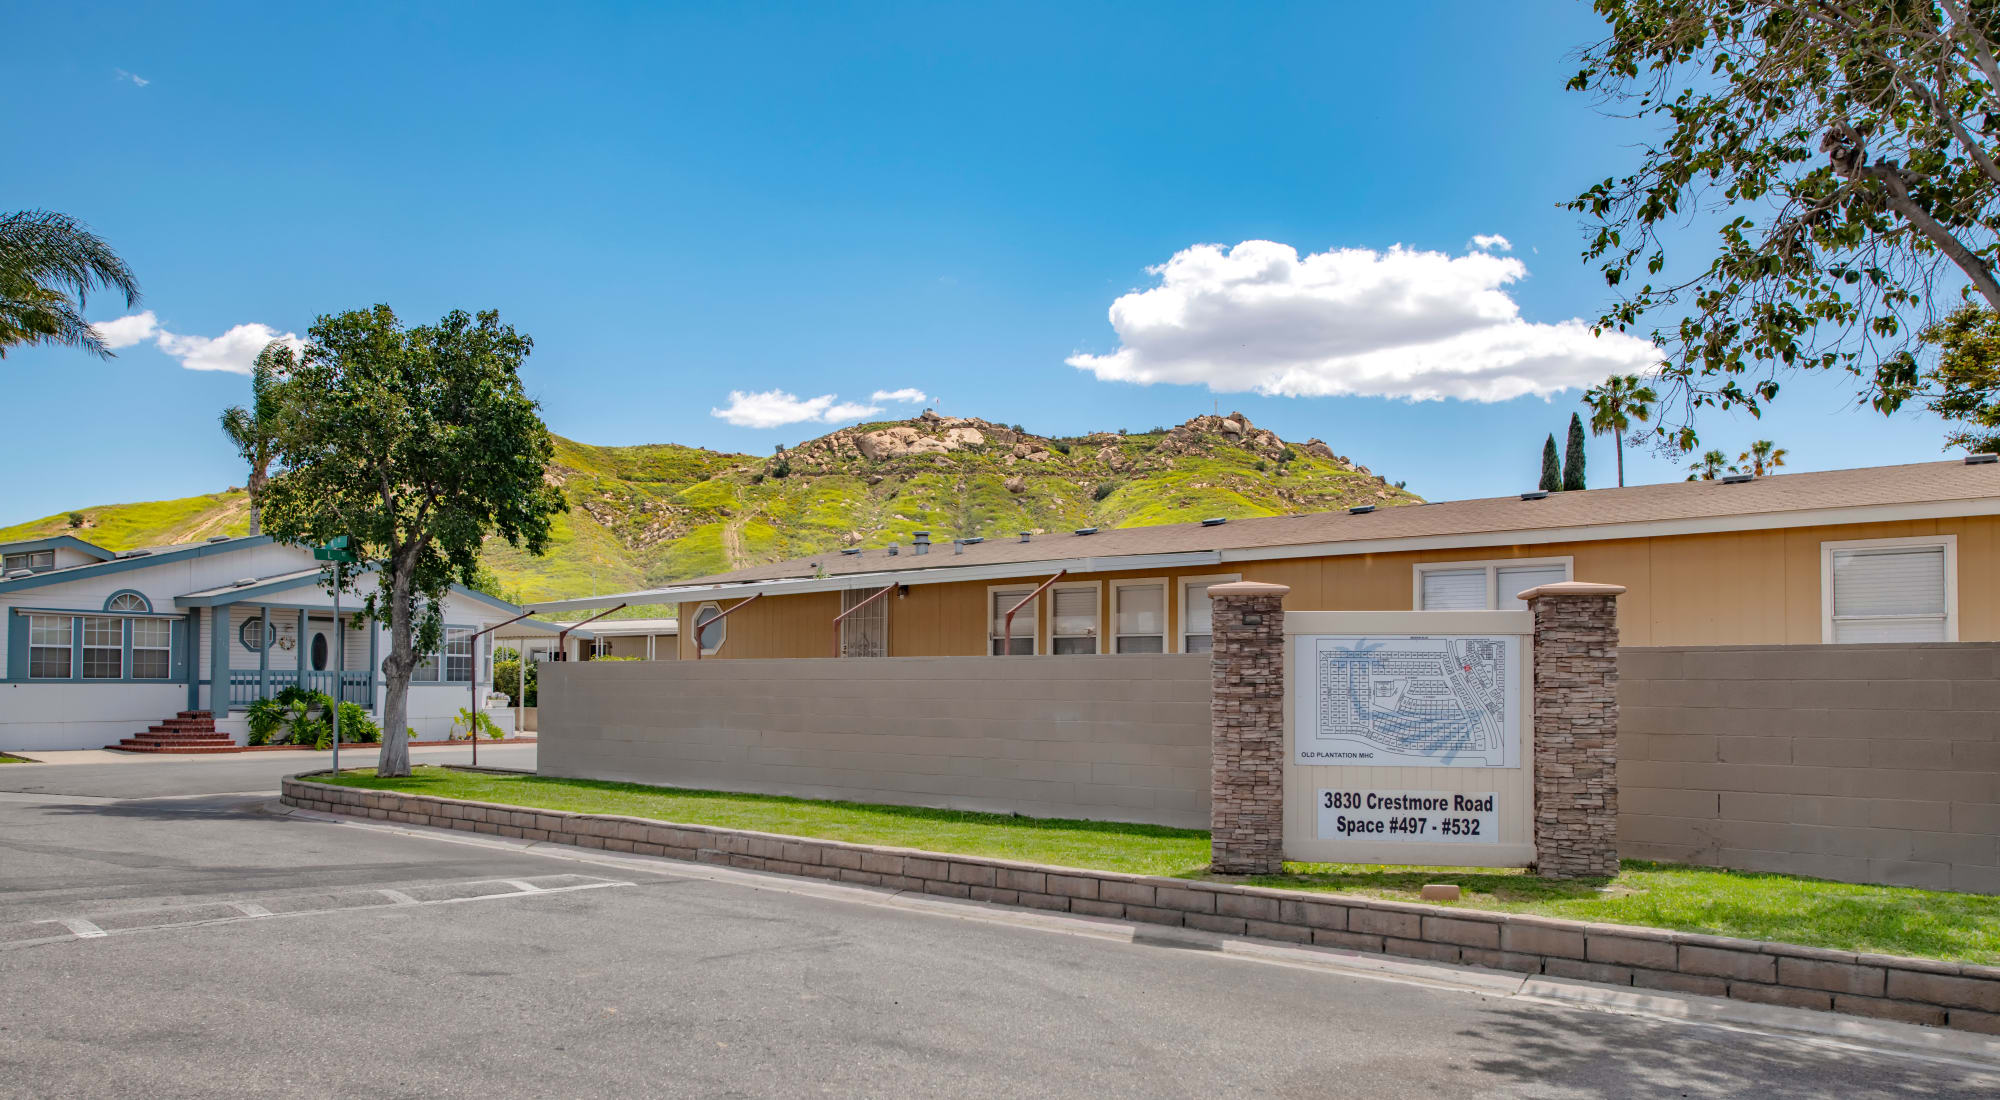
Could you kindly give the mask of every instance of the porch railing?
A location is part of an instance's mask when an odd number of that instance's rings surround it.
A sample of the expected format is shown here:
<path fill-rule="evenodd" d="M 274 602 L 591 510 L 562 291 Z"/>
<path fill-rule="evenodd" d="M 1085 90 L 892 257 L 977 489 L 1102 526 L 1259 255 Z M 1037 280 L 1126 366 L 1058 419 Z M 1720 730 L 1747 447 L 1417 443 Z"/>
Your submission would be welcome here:
<path fill-rule="evenodd" d="M 268 679 L 268 696 L 274 696 L 286 687 L 293 684 L 334 697 L 337 676 L 340 682 L 339 700 L 372 708 L 374 692 L 374 676 L 367 670 L 341 672 L 327 671 L 271 670 Z M 257 670 L 230 670 L 229 700 L 232 708 L 245 706 L 267 696 L 265 674 Z"/>

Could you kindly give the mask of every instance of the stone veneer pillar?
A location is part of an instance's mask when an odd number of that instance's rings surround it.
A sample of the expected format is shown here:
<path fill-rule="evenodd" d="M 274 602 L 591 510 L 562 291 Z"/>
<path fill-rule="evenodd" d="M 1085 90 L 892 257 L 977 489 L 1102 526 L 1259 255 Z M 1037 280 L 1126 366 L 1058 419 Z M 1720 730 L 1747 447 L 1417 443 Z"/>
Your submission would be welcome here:
<path fill-rule="evenodd" d="M 1519 594 L 1533 613 L 1534 835 L 1538 875 L 1547 878 L 1599 877 L 1618 874 L 1617 811 L 1618 636 L 1615 598 L 1627 590 L 1621 585 L 1566 582 L 1539 586 Z"/>
<path fill-rule="evenodd" d="M 1276 874 L 1283 870 L 1283 732 L 1285 698 L 1283 597 L 1291 590 L 1285 585 L 1234 581 L 1209 588 L 1212 605 L 1212 752 L 1211 819 L 1213 871 L 1226 874 Z"/>

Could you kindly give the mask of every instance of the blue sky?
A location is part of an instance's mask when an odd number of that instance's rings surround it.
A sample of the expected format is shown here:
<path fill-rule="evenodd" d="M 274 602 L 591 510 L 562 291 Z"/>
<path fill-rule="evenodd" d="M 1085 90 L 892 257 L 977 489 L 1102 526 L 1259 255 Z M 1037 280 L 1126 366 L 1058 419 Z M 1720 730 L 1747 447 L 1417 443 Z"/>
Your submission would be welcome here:
<path fill-rule="evenodd" d="M 1577 408 L 1573 380 L 1631 358 L 1632 349 L 1587 345 L 1565 321 L 1594 317 L 1605 296 L 1561 199 L 1627 164 L 1640 137 L 1560 88 L 1596 21 L 1581 1 L 1390 5 L 515 5 L 359 6 L 41 4 L 10 14 L 10 33 L 38 48 L 12 58 L 0 97 L 10 153 L 0 208 L 52 207 L 87 220 L 135 265 L 147 295 L 113 363 L 62 350 L 16 349 L 0 366 L 9 397 L 0 524 L 89 504 L 197 494 L 244 480 L 215 417 L 248 391 L 235 366 L 264 333 L 304 333 L 316 315 L 385 301 L 413 322 L 456 308 L 494 308 L 537 341 L 526 375 L 553 431 L 593 443 L 676 442 L 759 453 L 834 429 L 843 405 L 918 409 L 871 395 L 913 387 L 943 408 L 1054 434 L 1171 423 L 1220 407 L 1298 440 L 1311 436 L 1436 500 L 1513 492 L 1536 480 L 1540 442 Z M 1762 424 L 1710 418 L 1703 434 L 1733 454 L 1754 438 L 1774 438 L 1804 470 L 1940 458 L 1936 423 L 1853 410 L 1840 385 L 1796 383 Z M 788 393 L 836 420 L 770 425 L 770 399 L 731 403 L 732 394 Z M 1678 479 L 1680 464 L 1627 452 L 1631 481 Z M 1611 482 L 1611 440 L 1592 441 L 1593 485 Z M 1278 300 L 1257 292 L 1259 271 L 1284 277 Z M 107 323 L 133 312 L 97 300 L 89 316 Z M 1402 308 L 1383 329 L 1377 299 Z"/>

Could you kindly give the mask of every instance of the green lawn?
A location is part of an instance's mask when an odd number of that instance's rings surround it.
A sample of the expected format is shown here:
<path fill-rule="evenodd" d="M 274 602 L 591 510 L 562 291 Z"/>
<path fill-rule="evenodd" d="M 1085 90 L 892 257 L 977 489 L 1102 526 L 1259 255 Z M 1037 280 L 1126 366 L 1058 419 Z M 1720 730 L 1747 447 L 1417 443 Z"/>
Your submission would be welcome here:
<path fill-rule="evenodd" d="M 25 758 L 14 756 L 4 753 L 0 753 L 0 764 L 21 763 L 27 763 L 34 762 Z"/>
<path fill-rule="evenodd" d="M 1519 871 L 1289 863 L 1286 875 L 1240 880 L 1257 885 L 1414 901 L 1426 882 L 1453 882 L 1463 887 L 1464 900 L 1449 905 L 1662 928 L 1851 950 L 1990 963 L 2000 962 L 2000 897 L 1837 883 L 1797 877 L 1625 860 L 1621 874 L 1609 881 L 1548 882 Z M 419 766 L 408 780 L 381 780 L 365 769 L 343 773 L 342 784 L 548 809 L 610 814 L 1111 871 L 1183 877 L 1205 877 L 1210 845 L 1206 831 L 1115 823 L 1051 819 L 484 773 Z"/>

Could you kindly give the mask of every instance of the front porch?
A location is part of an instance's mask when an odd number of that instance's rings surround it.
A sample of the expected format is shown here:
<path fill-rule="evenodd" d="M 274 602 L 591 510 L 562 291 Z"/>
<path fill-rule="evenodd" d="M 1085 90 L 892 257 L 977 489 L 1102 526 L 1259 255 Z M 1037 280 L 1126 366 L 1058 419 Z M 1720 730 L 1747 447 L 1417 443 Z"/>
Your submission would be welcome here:
<path fill-rule="evenodd" d="M 241 711 L 260 700 L 273 698 L 291 686 L 321 693 L 340 701 L 354 703 L 373 713 L 378 711 L 379 629 L 349 612 L 336 617 L 329 606 L 223 603 L 207 609 L 211 708 L 219 719 Z"/>

